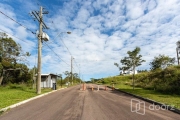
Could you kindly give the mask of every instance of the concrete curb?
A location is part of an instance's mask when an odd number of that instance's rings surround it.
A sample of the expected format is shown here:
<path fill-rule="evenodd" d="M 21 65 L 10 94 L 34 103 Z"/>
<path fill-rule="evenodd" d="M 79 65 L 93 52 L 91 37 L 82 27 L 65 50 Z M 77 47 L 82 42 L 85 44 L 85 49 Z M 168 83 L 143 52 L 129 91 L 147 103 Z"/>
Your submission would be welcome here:
<path fill-rule="evenodd" d="M 26 100 L 20 102 L 9 106 L 4 108 L 0 109 L 0 112 L 4 112 L 8 110 L 9 109 L 14 108 L 20 105 L 24 104 L 28 102 L 39 98 L 47 95 L 54 92 L 67 88 L 66 86 L 65 88 L 61 88 L 57 90 L 50 91 L 50 92 L 39 95 Z"/>
<path fill-rule="evenodd" d="M 121 92 L 129 95 L 137 98 L 145 101 L 155 105 L 159 105 L 160 107 L 168 109 L 168 110 L 178 114 L 180 114 L 180 110 L 169 105 L 164 104 L 150 99 L 141 97 L 141 96 L 136 95 L 123 91 L 119 89 L 115 88 L 116 91 L 120 91 Z M 111 86 L 107 86 L 109 88 L 113 88 Z"/>

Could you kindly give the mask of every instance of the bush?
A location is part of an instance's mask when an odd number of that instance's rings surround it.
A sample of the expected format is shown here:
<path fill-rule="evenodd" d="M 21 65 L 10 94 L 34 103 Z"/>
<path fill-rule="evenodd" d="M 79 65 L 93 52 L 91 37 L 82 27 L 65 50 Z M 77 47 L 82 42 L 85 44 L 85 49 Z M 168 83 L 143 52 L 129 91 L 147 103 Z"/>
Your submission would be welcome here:
<path fill-rule="evenodd" d="M 24 84 L 11 84 L 7 85 L 10 86 L 7 88 L 11 89 L 15 89 L 26 90 L 29 88 Z"/>
<path fill-rule="evenodd" d="M 147 89 L 152 89 L 162 92 L 176 94 L 180 94 L 180 87 L 179 89 L 180 83 L 180 67 L 174 66 L 170 66 L 172 67 L 169 67 L 163 70 L 158 69 L 150 72 L 136 75 L 136 79 L 137 79 L 135 83 L 136 83 L 138 87 L 141 87 Z"/>

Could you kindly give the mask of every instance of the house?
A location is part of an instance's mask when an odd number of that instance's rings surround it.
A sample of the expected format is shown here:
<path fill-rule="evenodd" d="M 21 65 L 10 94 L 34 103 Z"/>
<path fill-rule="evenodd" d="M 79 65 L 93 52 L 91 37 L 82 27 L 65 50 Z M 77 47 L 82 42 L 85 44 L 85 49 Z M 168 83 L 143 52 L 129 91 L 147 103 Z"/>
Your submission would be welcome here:
<path fill-rule="evenodd" d="M 132 75 L 133 73 L 133 71 L 132 70 L 128 70 L 126 71 L 122 71 L 121 74 L 126 75 Z M 135 74 L 139 73 L 137 71 L 137 70 L 135 70 Z"/>
<path fill-rule="evenodd" d="M 57 81 L 57 79 L 58 75 L 54 74 L 49 73 L 51 74 L 41 74 L 41 88 L 52 88 L 54 83 L 58 82 Z"/>

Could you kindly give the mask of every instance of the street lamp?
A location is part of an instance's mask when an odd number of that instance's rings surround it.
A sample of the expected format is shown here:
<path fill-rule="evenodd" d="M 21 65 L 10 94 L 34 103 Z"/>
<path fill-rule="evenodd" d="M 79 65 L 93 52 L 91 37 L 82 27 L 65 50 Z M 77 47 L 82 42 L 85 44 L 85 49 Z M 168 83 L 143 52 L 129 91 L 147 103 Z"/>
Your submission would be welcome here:
<path fill-rule="evenodd" d="M 69 31 L 67 32 L 60 32 L 55 38 L 59 36 L 59 35 L 64 33 L 71 34 L 71 32 Z"/>
<path fill-rule="evenodd" d="M 67 34 L 71 34 L 72 33 L 68 31 Z"/>
<path fill-rule="evenodd" d="M 71 32 L 69 31 L 67 32 L 60 32 L 55 38 L 59 36 L 59 35 L 64 33 L 71 34 Z M 61 77 L 61 89 L 62 87 L 62 75 Z M 68 77 L 68 88 L 69 86 L 69 75 Z M 64 43 L 64 42 L 63 41 L 63 43 Z"/>

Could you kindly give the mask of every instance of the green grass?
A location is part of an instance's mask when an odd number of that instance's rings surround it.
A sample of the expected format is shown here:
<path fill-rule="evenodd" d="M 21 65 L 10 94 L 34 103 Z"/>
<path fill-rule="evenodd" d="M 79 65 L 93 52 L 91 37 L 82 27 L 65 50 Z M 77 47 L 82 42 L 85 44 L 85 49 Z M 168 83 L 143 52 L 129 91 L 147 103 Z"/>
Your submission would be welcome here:
<path fill-rule="evenodd" d="M 1 85 L 0 90 L 0 109 L 2 109 L 3 108 L 19 102 L 35 96 L 37 96 L 36 91 L 37 90 L 28 87 L 24 85 L 8 85 L 10 86 L 2 87 Z M 43 89 L 42 88 L 41 93 L 45 93 L 53 90 L 51 89 Z"/>
<path fill-rule="evenodd" d="M 123 91 L 131 93 L 136 95 L 141 96 L 145 98 L 151 99 L 155 101 L 160 102 L 165 104 L 170 105 L 173 107 L 180 109 L 180 95 L 174 95 L 162 93 L 152 90 L 149 90 L 141 88 L 135 87 L 134 91 L 132 87 L 133 86 L 127 85 L 124 84 L 126 83 L 120 83 L 122 84 L 117 84 L 116 83 L 115 88 L 118 88 Z"/>
<path fill-rule="evenodd" d="M 112 86 L 112 82 L 113 84 L 114 82 L 115 88 L 121 89 L 120 90 L 134 94 L 139 96 L 153 100 L 159 102 L 169 105 L 171 105 L 173 107 L 180 109 L 180 95 L 175 94 L 171 94 L 171 92 L 167 93 L 168 92 L 161 92 L 156 90 L 156 91 L 152 89 L 149 89 L 145 88 L 145 89 L 141 87 L 137 87 L 136 81 L 135 84 L 136 86 L 134 90 L 133 91 L 132 84 L 132 80 L 131 76 L 116 76 L 112 77 L 104 78 L 105 79 L 101 82 L 105 84 L 103 85 L 107 85 Z"/>

